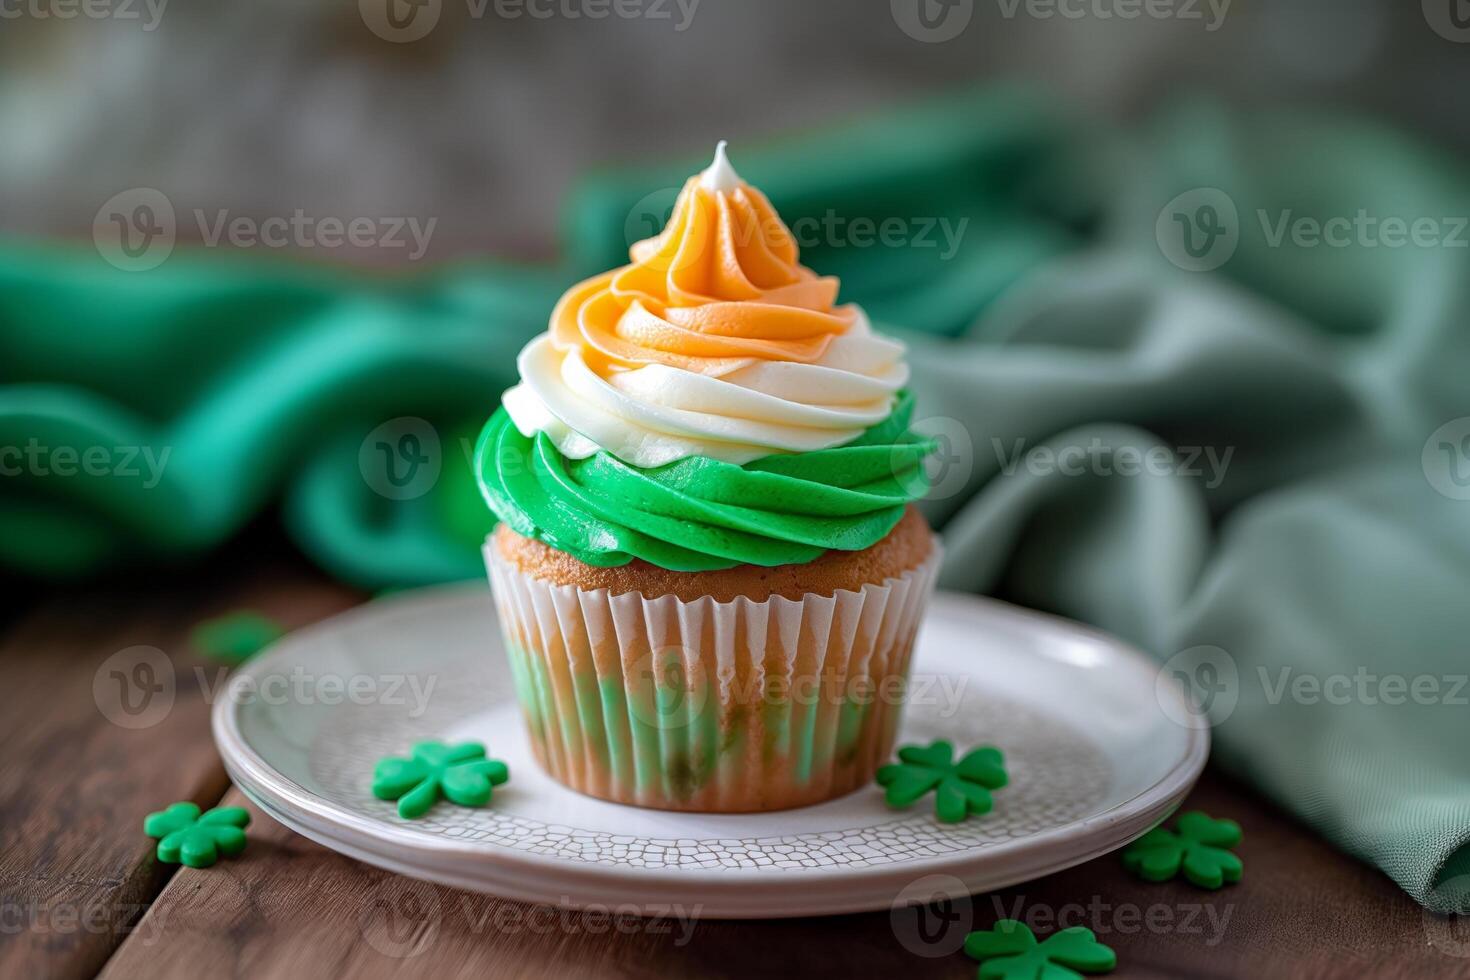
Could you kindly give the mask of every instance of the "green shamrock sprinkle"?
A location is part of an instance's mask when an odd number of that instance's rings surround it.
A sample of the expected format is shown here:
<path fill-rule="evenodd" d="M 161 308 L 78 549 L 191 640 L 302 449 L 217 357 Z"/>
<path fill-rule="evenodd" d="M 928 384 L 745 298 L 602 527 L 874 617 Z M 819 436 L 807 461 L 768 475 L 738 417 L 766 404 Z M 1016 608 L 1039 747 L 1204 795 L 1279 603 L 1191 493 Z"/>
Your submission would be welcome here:
<path fill-rule="evenodd" d="M 1125 868 L 1146 880 L 1157 882 L 1173 879 L 1182 869 L 1187 880 L 1199 887 L 1215 891 L 1225 883 L 1238 881 L 1242 877 L 1243 865 L 1239 857 L 1230 851 L 1243 838 L 1240 826 L 1235 821 L 1213 819 L 1201 811 L 1190 811 L 1179 818 L 1173 831 L 1161 827 L 1155 828 L 1125 848 L 1122 855 Z"/>
<path fill-rule="evenodd" d="M 233 666 L 241 664 L 284 635 L 285 631 L 279 624 L 260 613 L 251 611 L 238 611 L 198 624 L 191 633 L 191 644 L 206 656 Z"/>
<path fill-rule="evenodd" d="M 427 741 L 415 744 L 411 750 L 411 758 L 391 757 L 380 760 L 375 768 L 372 790 L 375 797 L 385 800 L 398 800 L 398 814 L 405 819 L 414 819 L 426 813 L 442 796 L 459 805 L 469 807 L 484 806 L 491 798 L 493 786 L 506 782 L 509 777 L 508 767 L 502 762 L 486 758 L 483 744 L 469 742 L 451 746 L 437 742 Z"/>
<path fill-rule="evenodd" d="M 162 811 L 150 813 L 144 821 L 144 834 L 159 840 L 156 853 L 159 860 L 165 863 L 182 864 L 196 869 L 214 865 L 220 856 L 234 857 L 242 851 L 246 843 L 244 828 L 250 820 L 249 813 L 242 807 L 218 807 L 202 814 L 198 804 L 186 801 L 174 803 Z"/>
<path fill-rule="evenodd" d="M 1060 930 L 1039 943 L 1029 927 L 1019 921 L 1004 919 L 996 922 L 993 930 L 971 932 L 966 939 L 963 947 L 967 955 L 982 962 L 978 972 L 979 980 L 1081 980 L 1080 973 L 1106 973 L 1116 968 L 1117 959 L 1113 950 L 1096 941 L 1093 931 L 1080 926 Z"/>
<path fill-rule="evenodd" d="M 993 801 L 990 791 L 1004 787 L 1008 780 L 1001 752 L 993 747 L 982 747 L 972 750 L 955 763 L 952 744 L 939 739 L 928 746 L 905 746 L 898 751 L 900 762 L 881 767 L 876 774 L 876 781 L 886 788 L 885 799 L 890 806 L 900 808 L 912 805 L 931 790 L 936 792 L 936 814 L 939 821 L 951 823 L 964 821 L 971 814 L 984 814 L 992 809 Z"/>

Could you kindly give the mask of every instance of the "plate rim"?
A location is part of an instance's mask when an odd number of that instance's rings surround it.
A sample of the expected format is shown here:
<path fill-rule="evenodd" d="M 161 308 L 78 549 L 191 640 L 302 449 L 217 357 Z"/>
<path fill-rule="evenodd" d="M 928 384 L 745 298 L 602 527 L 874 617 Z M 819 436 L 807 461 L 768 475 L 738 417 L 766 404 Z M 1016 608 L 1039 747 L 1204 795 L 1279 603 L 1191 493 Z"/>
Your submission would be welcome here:
<path fill-rule="evenodd" d="M 847 867 L 788 870 L 805 900 L 791 907 L 778 906 L 766 887 L 752 900 L 751 885 L 769 885 L 775 873 L 758 868 L 687 869 L 606 867 L 503 846 L 416 834 L 370 818 L 318 795 L 280 773 L 249 744 L 240 727 L 238 687 L 250 683 L 312 634 L 333 631 L 384 611 L 384 607 L 439 601 L 469 601 L 488 587 L 476 581 L 417 588 L 367 602 L 288 634 L 237 669 L 211 711 L 211 728 L 219 755 L 234 783 L 272 818 L 320 844 L 395 873 L 508 898 L 552 904 L 567 903 L 566 890 L 543 887 L 581 877 L 580 886 L 628 901 L 633 891 L 654 895 L 697 888 L 705 898 L 700 914 L 708 918 L 766 918 L 843 913 L 892 908 L 896 893 L 892 878 L 909 882 L 932 875 L 952 875 L 973 893 L 1007 886 L 1066 869 L 1117 849 L 1160 823 L 1182 800 L 1200 776 L 1210 752 L 1209 727 L 1184 726 L 1186 749 L 1174 766 L 1141 792 L 1104 810 L 1026 837 L 988 844 L 964 856 L 940 854 L 866 868 L 859 878 Z M 1127 666 L 1154 684 L 1158 665 L 1135 646 L 1086 624 L 988 597 L 940 590 L 925 617 L 942 607 L 1035 623 L 1107 644 Z M 1182 711 L 1188 711 L 1182 691 L 1165 687 Z M 811 902 L 814 893 L 837 888 L 826 902 Z M 418 856 L 417 864 L 400 860 L 405 847 Z M 459 871 L 447 864 L 471 856 L 459 866 L 480 872 Z"/>

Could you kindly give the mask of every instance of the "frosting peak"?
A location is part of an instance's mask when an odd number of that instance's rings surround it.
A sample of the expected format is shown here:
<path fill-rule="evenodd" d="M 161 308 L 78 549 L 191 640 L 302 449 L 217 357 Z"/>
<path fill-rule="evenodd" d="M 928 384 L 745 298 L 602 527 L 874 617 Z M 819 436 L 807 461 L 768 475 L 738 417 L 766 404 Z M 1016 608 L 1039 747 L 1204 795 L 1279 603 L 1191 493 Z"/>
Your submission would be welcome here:
<path fill-rule="evenodd" d="M 633 466 L 647 468 L 698 455 L 740 465 L 768 454 L 817 451 L 847 443 L 887 418 L 908 375 L 901 344 L 875 334 L 858 306 L 837 306 L 839 283 L 801 266 L 796 241 L 763 193 L 738 178 L 720 143 L 711 167 L 685 182 L 668 223 L 659 235 L 632 245 L 630 264 L 571 287 L 553 310 L 549 332 L 528 344 L 517 362 L 523 382 L 505 395 L 505 409 L 522 434 L 546 433 L 564 456 L 581 460 L 602 449 Z"/>
<path fill-rule="evenodd" d="M 797 243 L 768 200 L 733 171 L 721 141 L 709 168 L 687 179 L 663 232 L 630 248 L 630 264 L 571 287 L 552 312 L 549 330 L 529 343 L 517 359 L 522 382 L 510 390 L 481 435 L 474 458 L 480 488 L 493 511 L 519 534 L 535 537 L 591 565 L 621 565 L 636 559 L 679 571 L 808 562 L 830 549 L 861 550 L 881 540 L 928 487 L 922 461 L 936 446 L 908 429 L 912 406 L 903 346 L 874 332 L 860 307 L 837 304 L 839 283 L 801 266 Z"/>
<path fill-rule="evenodd" d="M 707 190 L 726 193 L 734 191 L 742 182 L 739 176 L 729 162 L 727 154 L 728 141 L 720 139 L 716 148 L 714 162 L 701 174 L 701 183 Z"/>

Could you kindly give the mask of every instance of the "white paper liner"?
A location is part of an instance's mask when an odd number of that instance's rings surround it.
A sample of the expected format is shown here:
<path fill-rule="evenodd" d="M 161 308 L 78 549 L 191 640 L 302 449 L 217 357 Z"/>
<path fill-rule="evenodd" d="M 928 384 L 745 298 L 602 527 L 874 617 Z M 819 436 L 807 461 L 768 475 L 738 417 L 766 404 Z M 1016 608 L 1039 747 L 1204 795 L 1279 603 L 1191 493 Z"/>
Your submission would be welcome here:
<path fill-rule="evenodd" d="M 823 801 L 863 786 L 892 752 L 915 635 L 937 577 L 941 555 L 937 539 L 926 562 L 896 578 L 827 596 L 718 602 L 708 596 L 688 603 L 670 595 L 649 599 L 636 592 L 587 591 L 533 577 L 501 558 L 491 538 L 483 548 L 506 646 L 535 754 L 552 777 L 574 789 L 606 800 L 666 809 L 731 812 L 778 809 Z"/>

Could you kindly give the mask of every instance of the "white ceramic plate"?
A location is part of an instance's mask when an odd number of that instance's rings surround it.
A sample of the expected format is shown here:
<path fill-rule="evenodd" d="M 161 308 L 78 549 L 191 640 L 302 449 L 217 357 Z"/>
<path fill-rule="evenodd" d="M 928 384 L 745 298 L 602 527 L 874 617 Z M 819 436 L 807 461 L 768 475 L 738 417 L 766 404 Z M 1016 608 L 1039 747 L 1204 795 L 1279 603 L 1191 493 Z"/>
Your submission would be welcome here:
<path fill-rule="evenodd" d="M 526 901 L 578 906 L 698 909 L 706 917 L 782 917 L 888 909 L 919 880 L 951 882 L 970 893 L 1003 887 L 1072 866 L 1117 848 L 1161 821 L 1183 798 L 1205 765 L 1208 731 L 1173 722 L 1190 714 L 1174 685 L 1156 683 L 1157 669 L 1147 658 L 1110 637 L 1071 623 L 980 598 L 938 594 L 920 636 L 901 742 L 948 738 L 961 749 L 985 742 L 1005 750 L 1011 778 L 991 814 L 953 826 L 935 822 L 930 799 L 908 811 L 890 811 L 876 785 L 818 806 L 776 813 L 729 815 L 667 813 L 601 802 L 562 788 L 538 770 L 518 714 L 487 588 L 455 585 L 382 599 L 290 635 L 237 671 L 213 712 L 213 729 L 221 756 L 234 780 L 262 809 L 292 829 L 344 854 L 410 876 Z M 425 738 L 482 741 L 511 767 L 512 780 L 496 790 L 492 808 L 468 810 L 442 802 L 422 820 L 405 821 L 369 791 L 374 762 Z"/>

